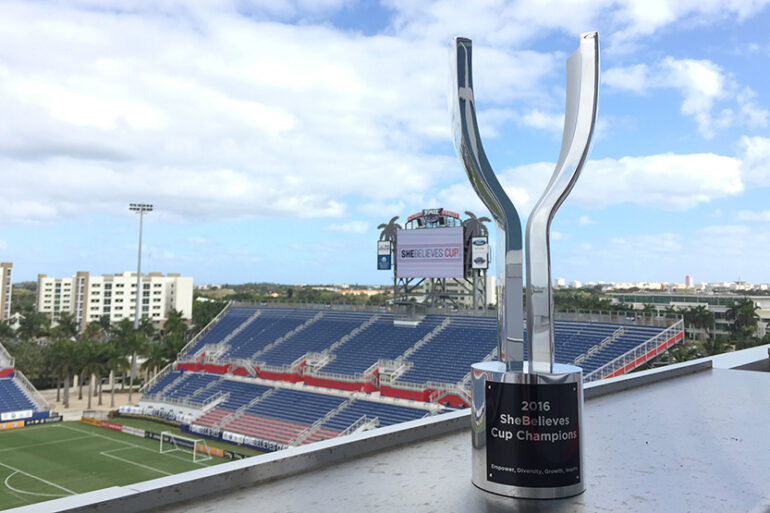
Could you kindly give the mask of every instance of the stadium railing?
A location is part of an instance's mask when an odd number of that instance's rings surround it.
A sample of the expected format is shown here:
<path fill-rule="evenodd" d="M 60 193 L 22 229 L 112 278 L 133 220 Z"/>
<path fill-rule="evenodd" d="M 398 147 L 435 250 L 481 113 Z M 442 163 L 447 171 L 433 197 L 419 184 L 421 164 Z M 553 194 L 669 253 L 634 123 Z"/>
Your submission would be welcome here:
<path fill-rule="evenodd" d="M 39 411 L 50 411 L 50 404 L 30 382 L 24 375 L 22 371 L 15 369 L 14 374 L 18 383 L 24 390 Z"/>
<path fill-rule="evenodd" d="M 15 363 L 15 359 L 8 352 L 3 346 L 4 345 L 0 344 L 0 368 L 13 368 Z"/>
<path fill-rule="evenodd" d="M 642 357 L 672 338 L 679 332 L 683 332 L 685 322 L 681 319 L 643 344 L 635 347 L 611 361 L 589 373 L 585 377 L 586 382 L 602 379 L 621 369 Z"/>
<path fill-rule="evenodd" d="M 172 371 L 175 367 L 176 362 L 171 362 L 160 371 L 143 385 L 139 390 L 140 393 L 144 393 L 144 391 L 148 390 L 163 377 Z"/>
<path fill-rule="evenodd" d="M 178 352 L 178 358 L 180 358 L 202 337 L 220 320 L 233 305 L 234 303 L 233 301 L 229 301 L 221 311 L 199 332 Z"/>
<path fill-rule="evenodd" d="M 369 417 L 366 415 L 362 415 L 361 417 L 348 427 L 340 433 L 340 437 L 341 436 L 347 435 L 352 433 L 361 427 L 366 425 L 370 429 L 376 428 L 379 424 L 379 417 Z"/>

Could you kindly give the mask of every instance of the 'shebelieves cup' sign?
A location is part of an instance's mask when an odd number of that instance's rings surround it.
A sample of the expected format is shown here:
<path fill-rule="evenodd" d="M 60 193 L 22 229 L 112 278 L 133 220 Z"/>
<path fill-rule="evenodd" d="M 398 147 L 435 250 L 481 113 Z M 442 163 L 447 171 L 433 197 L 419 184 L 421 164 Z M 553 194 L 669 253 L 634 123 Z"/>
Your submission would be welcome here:
<path fill-rule="evenodd" d="M 549 238 L 550 224 L 557 210 L 572 189 L 586 160 L 596 119 L 599 75 L 598 33 L 582 34 L 580 46 L 567 60 L 567 97 L 562 145 L 554 172 L 543 194 L 528 217 L 525 252 L 527 263 L 527 361 L 523 362 L 522 303 L 522 255 L 521 226 L 517 212 L 495 175 L 484 152 L 477 125 L 472 75 L 471 40 L 456 37 L 451 64 L 454 80 L 452 110 L 456 146 L 472 185 L 500 227 L 503 257 L 497 268 L 503 272 L 498 282 L 499 360 L 476 363 L 471 366 L 472 403 L 472 482 L 484 490 L 513 497 L 536 498 L 561 498 L 581 493 L 585 489 L 581 439 L 582 427 L 582 368 L 554 363 L 554 337 Z"/>

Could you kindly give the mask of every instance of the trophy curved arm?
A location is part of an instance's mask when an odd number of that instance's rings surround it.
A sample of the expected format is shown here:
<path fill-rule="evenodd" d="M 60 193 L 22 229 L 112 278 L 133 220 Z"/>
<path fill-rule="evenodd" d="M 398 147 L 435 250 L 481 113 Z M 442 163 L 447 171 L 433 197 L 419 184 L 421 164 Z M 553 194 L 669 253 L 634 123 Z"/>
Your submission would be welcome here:
<path fill-rule="evenodd" d="M 598 33 L 592 32 L 581 35 L 580 47 L 567 60 L 567 93 L 564 128 L 560 154 L 549 184 L 533 209 L 527 221 L 526 236 L 527 287 L 526 291 L 527 307 L 528 361 L 530 370 L 551 372 L 554 359 L 554 340 L 553 305 L 550 263 L 550 224 L 556 212 L 574 187 L 588 154 L 597 115 L 599 72 L 599 58 Z"/>
<path fill-rule="evenodd" d="M 450 107 L 455 146 L 474 190 L 490 212 L 503 234 L 503 280 L 498 285 L 498 354 L 508 367 L 516 366 L 515 362 L 523 362 L 522 251 L 522 233 L 519 215 L 497 178 L 485 154 L 479 133 L 475 108 L 472 73 L 472 44 L 469 38 L 455 37 L 450 63 L 451 76 Z"/>

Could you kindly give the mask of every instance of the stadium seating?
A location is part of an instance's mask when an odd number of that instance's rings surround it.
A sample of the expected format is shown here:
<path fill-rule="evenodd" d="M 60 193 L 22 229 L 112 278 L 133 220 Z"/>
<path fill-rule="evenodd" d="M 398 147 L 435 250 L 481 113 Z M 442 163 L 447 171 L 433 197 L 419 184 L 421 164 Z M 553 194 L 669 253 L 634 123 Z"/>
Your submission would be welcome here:
<path fill-rule="evenodd" d="M 15 381 L 13 377 L 0 378 L 0 413 L 25 410 L 36 410 L 35 405 L 28 397 Z"/>
<path fill-rule="evenodd" d="M 249 358 L 269 345 L 317 315 L 318 311 L 306 310 L 275 309 L 273 310 L 264 310 L 263 313 L 230 340 L 229 347 L 222 357 L 229 358 Z"/>
<path fill-rule="evenodd" d="M 258 356 L 257 359 L 268 365 L 279 366 L 291 364 L 304 355 L 310 352 L 321 352 L 325 350 L 371 318 L 374 314 L 366 312 L 324 312 L 322 317 L 308 329 L 302 331 Z"/>
<path fill-rule="evenodd" d="M 257 310 L 250 308 L 231 308 L 226 314 L 187 351 L 186 355 L 190 356 L 195 354 L 207 344 L 217 344 L 251 317 Z"/>
<path fill-rule="evenodd" d="M 397 358 L 414 345 L 440 324 L 443 319 L 438 316 L 428 316 L 416 327 L 407 327 L 395 325 L 393 315 L 387 314 L 381 316 L 372 324 L 353 337 L 333 352 L 335 358 L 328 364 L 322 368 L 320 372 L 353 375 L 359 374 L 365 371 L 380 359 L 392 360 Z"/>
<path fill-rule="evenodd" d="M 412 408 L 396 404 L 389 400 L 365 400 L 348 392 L 323 393 L 253 382 L 250 375 L 350 390 L 376 391 L 379 387 L 378 374 L 390 376 L 381 389 L 382 395 L 463 406 L 468 400 L 462 388 L 467 386 L 471 363 L 494 357 L 497 346 L 497 319 L 493 317 L 427 315 L 415 326 L 402 326 L 391 313 L 277 308 L 232 308 L 185 352 L 178 369 L 163 376 L 146 391 L 148 399 L 207 410 L 192 423 L 242 434 L 282 446 L 299 445 L 332 438 L 344 433 L 421 418 L 430 412 L 425 408 Z M 555 321 L 555 361 L 566 363 L 577 362 L 587 374 L 664 332 L 662 328 L 570 321 Z M 210 348 L 205 361 L 197 357 L 207 344 Z M 390 362 L 382 369 L 377 369 L 378 360 Z M 303 358 L 310 354 L 316 355 L 306 363 Z M 361 379 L 368 388 L 360 387 Z"/>

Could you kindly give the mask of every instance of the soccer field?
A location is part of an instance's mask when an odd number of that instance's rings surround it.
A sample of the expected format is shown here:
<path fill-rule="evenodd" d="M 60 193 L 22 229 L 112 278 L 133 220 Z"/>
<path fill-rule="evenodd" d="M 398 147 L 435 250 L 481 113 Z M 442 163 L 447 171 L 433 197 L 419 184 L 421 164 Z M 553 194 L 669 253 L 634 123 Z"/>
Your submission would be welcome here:
<path fill-rule="evenodd" d="M 179 452 L 159 454 L 159 441 L 132 436 L 76 422 L 60 423 L 0 431 L 0 510 L 87 492 L 111 486 L 119 486 L 184 472 L 229 461 L 222 458 L 214 457 L 208 460 L 194 463 L 190 454 Z"/>

